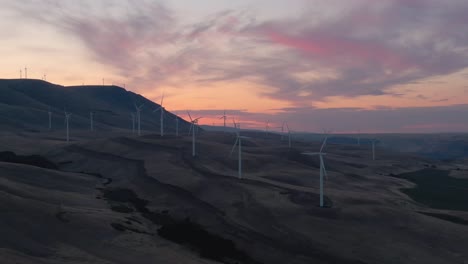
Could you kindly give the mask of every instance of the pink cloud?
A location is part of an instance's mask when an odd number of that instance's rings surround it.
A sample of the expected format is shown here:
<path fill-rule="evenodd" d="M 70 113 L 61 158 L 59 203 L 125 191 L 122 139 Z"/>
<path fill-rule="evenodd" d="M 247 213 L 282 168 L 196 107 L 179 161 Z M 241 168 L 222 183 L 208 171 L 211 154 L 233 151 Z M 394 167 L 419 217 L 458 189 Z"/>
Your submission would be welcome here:
<path fill-rule="evenodd" d="M 319 56 L 323 58 L 334 59 L 341 58 L 346 59 L 350 58 L 355 59 L 354 63 L 361 64 L 362 62 L 374 64 L 379 64 L 402 70 L 415 66 L 415 63 L 411 62 L 404 56 L 380 43 L 362 41 L 339 38 L 323 34 L 318 34 L 299 36 L 295 36 L 289 35 L 280 31 L 268 30 L 266 34 L 271 42 L 288 47 L 293 48 L 308 55 Z"/>

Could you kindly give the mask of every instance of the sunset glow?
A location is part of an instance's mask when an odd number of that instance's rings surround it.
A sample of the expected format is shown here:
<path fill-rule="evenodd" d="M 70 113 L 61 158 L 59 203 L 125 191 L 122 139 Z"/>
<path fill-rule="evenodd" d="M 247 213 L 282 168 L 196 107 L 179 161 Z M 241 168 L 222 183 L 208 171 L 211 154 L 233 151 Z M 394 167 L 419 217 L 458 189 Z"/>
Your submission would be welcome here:
<path fill-rule="evenodd" d="M 200 124 L 221 125 L 220 117 L 225 109 L 231 124 L 233 118 L 242 122 L 248 127 L 262 128 L 268 119 L 276 126 L 286 120 L 295 131 L 320 131 L 325 127 L 340 132 L 364 131 L 373 132 L 431 132 L 468 131 L 468 15 L 468 2 L 460 0 L 441 1 L 363 0 L 339 1 L 298 0 L 250 1 L 128 1 L 26 1 L 2 1 L 1 17 L 0 78 L 19 78 L 21 69 L 28 68 L 28 78 L 42 79 L 65 86 L 87 84 L 114 84 L 143 95 L 158 103 L 164 92 L 166 109 L 186 117 L 186 109 L 203 118 Z"/>

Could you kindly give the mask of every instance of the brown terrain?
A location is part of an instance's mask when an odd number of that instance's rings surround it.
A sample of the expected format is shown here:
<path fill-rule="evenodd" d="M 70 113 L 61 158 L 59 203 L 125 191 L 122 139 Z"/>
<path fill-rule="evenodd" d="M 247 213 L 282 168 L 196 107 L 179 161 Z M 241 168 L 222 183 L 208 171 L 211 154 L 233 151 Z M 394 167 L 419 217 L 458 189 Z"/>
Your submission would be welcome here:
<path fill-rule="evenodd" d="M 14 153 L 0 155 L 0 263 L 357 263 L 468 263 L 468 164 L 466 160 L 436 161 L 410 154 L 404 154 L 377 147 L 377 161 L 372 161 L 370 147 L 347 144 L 331 144 L 326 147 L 325 165 L 329 174 L 325 184 L 326 208 L 319 208 L 319 158 L 300 155 L 304 151 L 318 151 L 320 142 L 294 141 L 291 149 L 275 134 L 243 140 L 243 179 L 237 179 L 237 152 L 229 156 L 235 137 L 233 133 L 201 131 L 197 139 L 198 157 L 191 157 L 191 137 L 170 135 L 163 137 L 146 131 L 142 137 L 131 136 L 131 131 L 107 132 L 74 131 L 71 143 L 63 142 L 63 129 L 52 132 L 3 132 L 0 137 L 0 151 L 10 151 Z"/>

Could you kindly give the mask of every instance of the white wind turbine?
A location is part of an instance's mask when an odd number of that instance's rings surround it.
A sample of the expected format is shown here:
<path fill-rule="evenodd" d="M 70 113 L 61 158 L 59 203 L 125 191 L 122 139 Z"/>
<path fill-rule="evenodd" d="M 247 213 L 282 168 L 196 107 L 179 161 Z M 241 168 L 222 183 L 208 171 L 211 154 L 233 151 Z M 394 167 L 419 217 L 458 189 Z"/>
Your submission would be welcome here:
<path fill-rule="evenodd" d="M 137 127 L 138 136 L 142 135 L 141 134 L 141 110 L 144 105 L 145 104 L 142 104 L 138 106 L 135 104 L 134 104 L 136 111 Z"/>
<path fill-rule="evenodd" d="M 234 133 L 239 134 L 241 130 L 240 127 L 240 123 L 236 123 L 234 119 L 233 120 L 233 124 L 236 132 Z"/>
<path fill-rule="evenodd" d="M 154 112 L 160 111 L 160 132 L 161 138 L 164 134 L 164 109 L 163 105 L 164 95 L 163 93 L 161 100 L 160 105 L 161 106 L 153 111 Z"/>
<path fill-rule="evenodd" d="M 327 177 L 327 173 L 325 168 L 323 156 L 327 155 L 323 151 L 326 145 L 327 140 L 328 136 L 326 136 L 323 142 L 319 152 L 305 152 L 301 154 L 305 155 L 314 156 L 319 156 L 320 164 L 320 207 L 324 207 L 324 181 L 324 176 Z"/>
<path fill-rule="evenodd" d="M 68 112 L 66 110 L 64 111 L 65 117 L 66 133 L 66 141 L 69 142 L 69 120 L 72 114 Z"/>
<path fill-rule="evenodd" d="M 222 116 L 218 119 L 223 119 L 224 123 L 224 128 L 223 132 L 226 132 L 226 122 L 227 116 L 226 115 L 226 111 L 224 110 L 223 116 Z"/>
<path fill-rule="evenodd" d="M 187 111 L 188 114 L 191 122 L 190 130 L 189 131 L 189 136 L 191 132 L 192 134 L 192 156 L 195 157 L 196 155 L 196 146 L 195 142 L 196 138 L 195 133 L 196 135 L 196 126 L 198 126 L 198 120 L 202 118 L 203 117 L 199 117 L 194 119 L 193 120 L 189 112 Z"/>
<path fill-rule="evenodd" d="M 240 123 L 238 124 L 235 123 L 233 120 L 235 127 L 239 129 L 236 133 L 236 140 L 231 151 L 230 155 L 231 157 L 235 149 L 236 145 L 238 145 L 238 178 L 241 179 L 242 179 L 242 139 L 248 139 L 248 137 L 241 136 L 240 133 Z"/>
<path fill-rule="evenodd" d="M 269 124 L 269 122 L 271 121 L 267 120 L 265 128 L 265 132 L 266 136 L 268 136 Z"/>
<path fill-rule="evenodd" d="M 286 124 L 285 120 L 282 124 L 281 128 L 280 126 L 281 130 L 281 141 L 285 140 L 284 139 L 284 128 Z"/>

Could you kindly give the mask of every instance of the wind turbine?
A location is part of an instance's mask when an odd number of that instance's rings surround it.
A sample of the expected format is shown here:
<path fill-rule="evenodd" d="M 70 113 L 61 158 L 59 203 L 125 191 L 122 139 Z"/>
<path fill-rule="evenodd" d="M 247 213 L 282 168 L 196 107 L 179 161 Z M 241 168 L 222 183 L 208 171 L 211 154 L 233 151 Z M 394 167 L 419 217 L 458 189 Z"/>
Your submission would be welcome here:
<path fill-rule="evenodd" d="M 302 153 L 303 155 L 316 156 L 318 155 L 320 160 L 320 207 L 324 207 L 324 196 L 323 194 L 324 176 L 327 177 L 327 173 L 325 168 L 323 156 L 327 155 L 323 151 L 326 145 L 327 140 L 328 136 L 326 136 L 323 142 L 319 152 L 306 152 Z"/>
<path fill-rule="evenodd" d="M 93 131 L 94 131 L 94 112 L 92 111 L 90 111 L 90 130 Z"/>
<path fill-rule="evenodd" d="M 268 136 L 269 122 L 271 121 L 267 120 L 265 128 L 265 132 L 266 136 Z"/>
<path fill-rule="evenodd" d="M 27 67 L 25 67 L 25 79 L 27 79 Z"/>
<path fill-rule="evenodd" d="M 224 121 L 224 128 L 223 132 L 226 132 L 226 123 L 227 115 L 226 117 L 226 112 L 224 109 L 223 116 L 222 116 L 218 119 L 223 119 Z"/>
<path fill-rule="evenodd" d="M 233 124 L 236 131 L 237 129 L 236 134 L 239 134 L 241 129 L 240 128 L 240 124 L 235 122 L 234 118 L 233 120 Z"/>
<path fill-rule="evenodd" d="M 144 105 L 145 104 L 142 104 L 138 106 L 135 104 L 134 104 L 136 111 L 137 116 L 136 117 L 138 126 L 137 128 L 138 134 L 138 136 L 141 136 L 141 110 Z"/>
<path fill-rule="evenodd" d="M 153 112 L 161 111 L 160 112 L 160 132 L 161 138 L 164 134 L 164 109 L 163 105 L 164 95 L 163 93 L 161 100 L 160 107 L 154 110 Z"/>
<path fill-rule="evenodd" d="M 240 124 L 236 124 L 234 125 L 239 128 L 239 131 L 236 132 L 236 140 L 231 151 L 230 155 L 231 157 L 235 149 L 236 145 L 238 145 L 238 178 L 241 179 L 242 179 L 242 139 L 248 139 L 248 137 L 242 136 L 240 134 Z M 235 121 L 233 122 L 235 123 Z"/>
<path fill-rule="evenodd" d="M 66 132 L 66 141 L 69 142 L 69 120 L 72 114 L 68 112 L 65 110 L 64 112 L 65 116 Z"/>
<path fill-rule="evenodd" d="M 22 79 L 22 70 L 20 68 L 20 79 Z"/>
<path fill-rule="evenodd" d="M 195 136 L 196 132 L 195 129 L 198 124 L 198 120 L 202 118 L 203 117 L 199 117 L 193 120 L 189 112 L 187 111 L 188 114 L 191 121 L 191 127 L 190 125 L 189 136 L 191 132 L 192 134 L 192 156 L 195 157 L 196 155 L 196 151 L 195 146 L 196 146 L 195 142 L 196 138 Z"/>
<path fill-rule="evenodd" d="M 281 129 L 281 141 L 285 140 L 284 139 L 284 128 L 286 123 L 285 120 L 282 124 Z"/>

